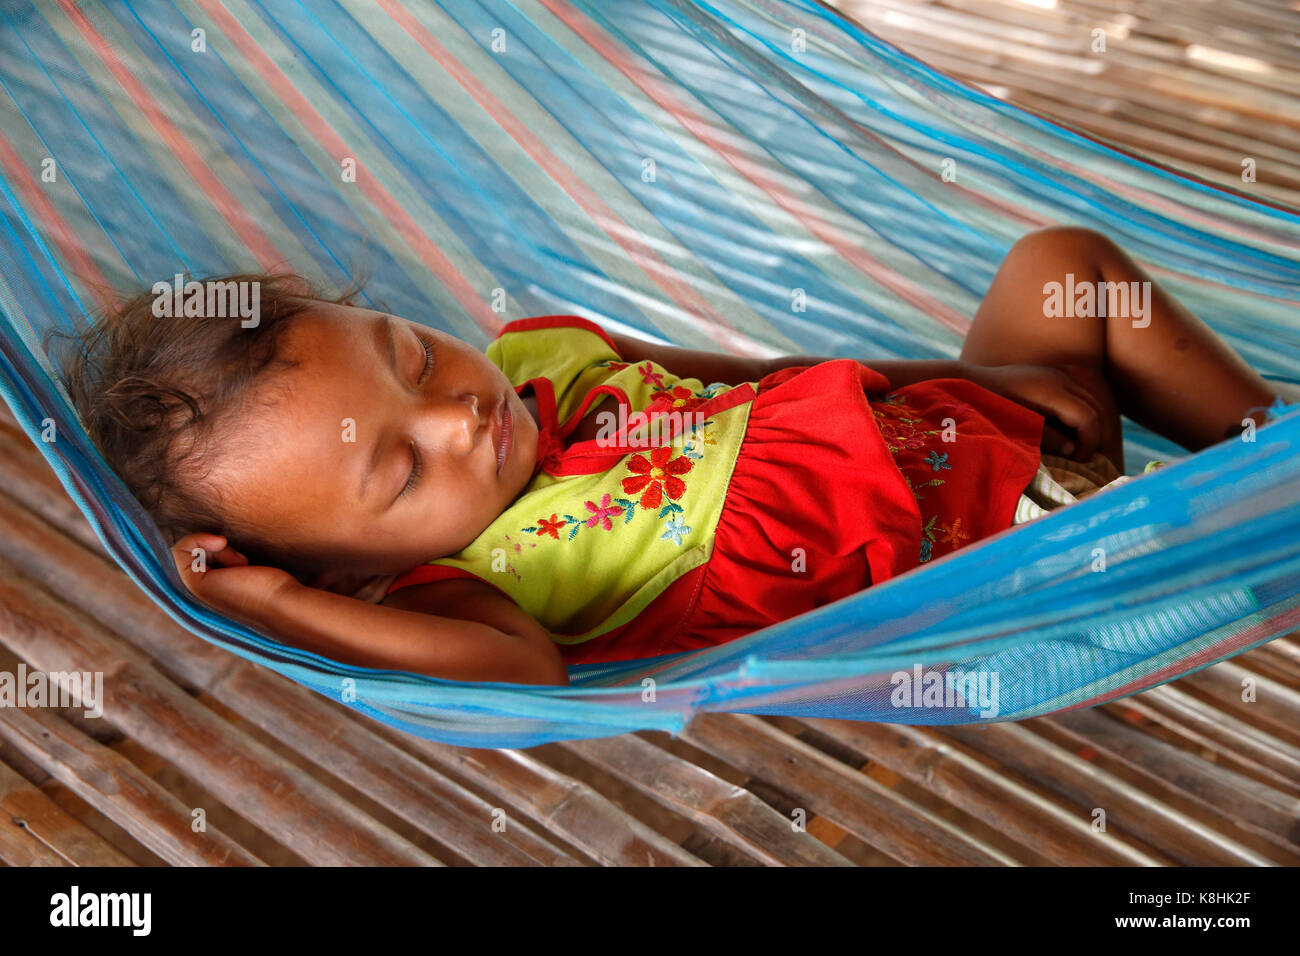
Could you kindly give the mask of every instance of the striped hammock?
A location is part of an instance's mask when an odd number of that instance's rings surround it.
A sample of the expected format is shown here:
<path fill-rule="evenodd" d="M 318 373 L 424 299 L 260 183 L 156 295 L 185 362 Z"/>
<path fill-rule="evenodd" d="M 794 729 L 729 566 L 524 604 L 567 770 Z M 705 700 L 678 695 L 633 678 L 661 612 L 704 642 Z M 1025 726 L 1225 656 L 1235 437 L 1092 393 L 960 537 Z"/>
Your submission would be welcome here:
<path fill-rule="evenodd" d="M 169 614 L 202 637 L 410 733 L 466 746 L 518 746 L 646 729 L 677 731 L 698 711 L 728 711 L 928 724 L 1017 719 L 1112 700 L 1181 676 L 1296 628 L 1300 619 L 1300 416 L 1281 402 L 1253 441 L 1229 441 L 806 615 L 709 651 L 572 669 L 571 688 L 466 683 L 348 666 L 279 643 L 214 613 L 182 588 L 161 535 L 85 437 L 42 345 L 49 330 L 78 328 L 117 290 L 137 290 L 186 270 L 195 276 L 288 267 L 329 286 L 365 273 L 372 302 L 484 346 L 506 321 L 533 314 L 580 314 L 613 329 L 687 347 L 748 354 L 811 353 L 870 359 L 952 357 L 1003 255 L 1025 231 L 1057 222 L 1091 226 L 1113 237 L 1266 376 L 1300 377 L 1300 215 L 1141 161 L 952 81 L 808 0 L 442 0 L 149 0 L 9 2 L 0 11 L 0 392 L 33 437 L 52 419 L 58 439 L 37 444 L 116 561 Z M 996 678 L 996 702 L 914 693 L 947 674 Z M 1182 450 L 1126 422 L 1128 469 Z"/>

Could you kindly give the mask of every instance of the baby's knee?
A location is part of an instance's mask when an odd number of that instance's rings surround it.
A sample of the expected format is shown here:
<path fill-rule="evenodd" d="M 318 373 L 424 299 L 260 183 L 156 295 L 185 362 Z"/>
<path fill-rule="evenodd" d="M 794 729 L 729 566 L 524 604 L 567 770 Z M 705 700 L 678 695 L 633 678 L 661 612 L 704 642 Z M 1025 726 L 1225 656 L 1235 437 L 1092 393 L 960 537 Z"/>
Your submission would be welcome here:
<path fill-rule="evenodd" d="M 1036 230 L 1025 235 L 1014 244 L 1009 255 L 1021 256 L 1042 262 L 1060 261 L 1077 262 L 1082 259 L 1098 261 L 1108 257 L 1117 251 L 1117 246 L 1111 239 L 1102 233 L 1086 227 L 1069 225 L 1057 225 Z"/>

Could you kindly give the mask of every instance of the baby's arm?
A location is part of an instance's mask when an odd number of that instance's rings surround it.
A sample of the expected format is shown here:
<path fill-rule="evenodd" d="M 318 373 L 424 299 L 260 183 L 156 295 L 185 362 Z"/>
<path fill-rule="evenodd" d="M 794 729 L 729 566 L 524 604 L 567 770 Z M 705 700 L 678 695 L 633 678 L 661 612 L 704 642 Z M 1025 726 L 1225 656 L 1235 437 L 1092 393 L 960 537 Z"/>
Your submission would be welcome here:
<path fill-rule="evenodd" d="M 768 358 L 738 356 L 662 345 L 631 336 L 610 332 L 609 335 L 625 362 L 653 361 L 681 378 L 695 378 L 706 384 L 721 382 L 730 385 L 758 381 L 768 374 L 788 367 L 813 365 L 833 360 L 828 357 L 793 355 Z M 885 376 L 894 388 L 938 378 L 967 378 L 970 370 L 968 364 L 957 360 L 857 360 Z"/>
<path fill-rule="evenodd" d="M 1087 460 L 1100 443 L 1104 427 L 1103 412 L 1094 399 L 1059 368 L 1031 365 L 979 366 L 959 359 L 893 360 L 860 359 L 856 360 L 887 378 L 892 390 L 934 379 L 965 379 L 1034 410 L 1048 418 L 1043 436 L 1043 448 L 1051 452 Z M 828 357 L 791 355 L 767 359 L 729 355 L 664 346 L 622 334 L 608 333 L 626 362 L 654 361 L 682 378 L 695 378 L 707 384 L 718 381 L 731 385 L 760 380 L 763 376 L 787 367 L 814 365 L 834 360 Z M 1075 432 L 1073 438 L 1056 427 L 1054 419 Z"/>
<path fill-rule="evenodd" d="M 735 385 L 745 382 L 755 382 L 781 367 L 772 365 L 770 359 L 722 354 L 703 350 L 694 350 L 658 344 L 635 337 L 612 332 L 607 333 L 624 361 L 635 363 L 647 361 L 655 362 L 680 378 L 695 378 L 707 385 L 716 382 Z"/>
<path fill-rule="evenodd" d="M 283 642 L 345 664 L 426 674 L 450 680 L 568 685 L 568 675 L 558 650 L 535 620 L 485 584 L 471 581 L 438 582 L 397 591 L 381 606 L 305 586 L 283 570 L 251 566 L 218 535 L 194 534 L 181 539 L 172 550 L 177 566 L 188 589 L 222 612 L 265 631 Z M 193 550 L 206 549 L 207 570 L 194 570 Z"/>

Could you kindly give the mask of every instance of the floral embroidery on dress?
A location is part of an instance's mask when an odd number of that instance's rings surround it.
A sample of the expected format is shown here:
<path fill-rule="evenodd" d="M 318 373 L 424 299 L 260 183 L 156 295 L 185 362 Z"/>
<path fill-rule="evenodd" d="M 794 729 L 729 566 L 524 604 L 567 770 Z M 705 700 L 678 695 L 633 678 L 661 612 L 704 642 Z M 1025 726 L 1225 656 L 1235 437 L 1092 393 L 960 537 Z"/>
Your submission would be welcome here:
<path fill-rule="evenodd" d="M 623 508 L 618 506 L 610 506 L 611 495 L 607 493 L 603 495 L 599 507 L 589 500 L 584 503 L 589 512 L 593 514 L 586 522 L 586 527 L 594 527 L 599 523 L 604 530 L 612 530 L 611 515 L 618 515 L 623 513 Z"/>
<path fill-rule="evenodd" d="M 959 516 L 949 525 L 939 525 L 936 531 L 935 526 L 939 516 L 932 514 L 922 529 L 922 539 L 920 553 L 920 564 L 931 559 L 935 541 L 951 545 L 955 550 L 971 537 L 962 527 L 963 519 Z"/>
<path fill-rule="evenodd" d="M 909 475 L 903 474 L 905 482 L 916 500 L 920 501 L 924 498 L 917 490 L 917 486 L 914 485 Z M 941 485 L 945 483 L 945 479 L 932 479 L 921 484 L 921 488 Z"/>
<path fill-rule="evenodd" d="M 687 484 L 684 478 L 703 457 L 702 447 L 716 444 L 716 439 L 706 426 L 713 425 L 712 419 L 701 422 L 686 419 L 682 433 L 692 436 L 675 458 L 672 445 L 656 446 L 646 455 L 633 453 L 624 464 L 631 474 L 619 479 L 624 495 L 640 497 L 616 497 L 606 492 L 599 502 L 583 501 L 587 513 L 540 516 L 536 524 L 520 530 L 543 537 L 571 542 L 582 528 L 613 530 L 612 519 L 621 515 L 626 525 L 638 510 L 657 512 L 657 520 L 664 521 L 664 531 L 660 538 L 682 547 L 684 536 L 691 532 L 681 505 L 676 503 L 686 492 Z M 647 415 L 691 410 L 704 402 L 684 385 L 652 392 L 654 400 L 646 411 Z M 706 392 L 729 387 L 722 383 L 713 383 Z M 567 528 L 567 534 L 562 539 L 560 532 Z"/>
<path fill-rule="evenodd" d="M 941 530 L 948 536 L 942 539 L 944 543 L 951 544 L 958 548 L 965 541 L 969 539 L 969 534 L 962 530 L 962 517 L 957 517 L 950 526 L 944 527 L 941 526 Z"/>
<path fill-rule="evenodd" d="M 692 469 L 694 462 L 684 455 L 672 459 L 673 449 L 669 446 L 661 446 L 654 449 L 649 460 L 640 454 L 633 455 L 626 466 L 634 475 L 622 479 L 622 487 L 625 493 L 631 495 L 643 490 L 640 501 L 642 508 L 659 508 L 664 492 L 673 500 L 679 499 L 686 492 L 686 483 L 680 476 L 686 474 Z"/>
<path fill-rule="evenodd" d="M 509 533 L 504 536 L 509 548 L 517 554 L 521 554 L 525 546 L 530 549 L 538 547 L 536 543 L 527 541 L 523 542 L 517 542 L 512 539 Z M 517 580 L 522 581 L 521 576 L 514 566 L 507 561 L 503 570 L 510 574 Z"/>
<path fill-rule="evenodd" d="M 939 429 L 918 429 L 924 422 L 911 407 L 907 405 L 899 396 L 891 394 L 878 403 L 871 403 L 872 410 L 885 443 L 891 453 L 896 455 L 900 449 L 919 449 L 925 446 L 927 437 L 941 434 Z"/>
<path fill-rule="evenodd" d="M 671 389 L 652 392 L 653 403 L 646 409 L 646 414 L 653 418 L 658 413 L 687 412 L 703 404 L 703 400 L 695 396 L 691 390 L 678 384 Z"/>
<path fill-rule="evenodd" d="M 931 559 L 934 538 L 933 526 L 937 520 L 937 515 L 932 515 L 922 528 L 922 537 L 920 553 L 920 562 L 923 563 Z"/>
<path fill-rule="evenodd" d="M 695 447 L 697 442 L 701 446 L 716 445 L 716 438 L 708 426 L 714 424 L 713 420 L 709 420 L 701 423 L 693 424 L 690 427 L 693 436 L 687 446 L 689 448 Z M 701 457 L 698 455 L 692 455 L 692 457 Z"/>
<path fill-rule="evenodd" d="M 870 403 L 888 450 L 896 459 L 902 450 L 919 452 L 926 449 L 929 438 L 942 434 L 941 430 L 918 427 L 926 424 L 917 411 L 906 404 L 900 395 L 894 393 L 879 401 Z M 925 563 L 933 557 L 936 543 L 958 548 L 971 537 L 963 527 L 963 520 L 960 515 L 947 524 L 939 524 L 939 514 L 922 515 L 923 521 L 918 563 Z M 931 448 L 923 459 L 918 453 L 909 460 L 909 467 L 929 469 L 932 474 L 954 469 L 948 452 Z M 925 499 L 918 489 L 940 486 L 947 482 L 944 478 L 935 477 L 916 485 L 900 464 L 900 472 L 917 502 Z M 970 410 L 970 406 L 960 403 L 956 408 Z"/>
<path fill-rule="evenodd" d="M 670 519 L 666 524 L 664 533 L 661 536 L 661 540 L 671 540 L 680 547 L 682 544 L 682 537 L 691 531 L 691 528 L 682 524 L 680 514 Z"/>
<path fill-rule="evenodd" d="M 528 531 L 533 531 L 540 535 L 548 535 L 557 540 L 559 539 L 559 530 L 563 528 L 567 522 L 558 520 L 556 513 L 552 513 L 549 519 L 545 518 L 539 518 L 539 526 L 532 528 L 526 528 L 521 530 Z"/>
<path fill-rule="evenodd" d="M 701 460 L 704 456 L 700 449 L 704 445 L 716 445 L 716 439 L 707 426 L 712 425 L 714 420 L 709 420 L 701 423 L 691 423 L 689 427 L 692 437 L 683 447 L 683 454 L 687 457 L 694 460 Z"/>
<path fill-rule="evenodd" d="M 630 522 L 638 508 L 651 511 L 635 500 L 626 498 L 614 498 L 609 494 L 604 494 L 599 505 L 590 501 L 583 502 L 590 516 L 564 515 L 564 520 L 560 521 L 554 512 L 549 519 L 541 518 L 538 525 L 522 528 L 524 532 L 550 537 L 560 540 L 559 531 L 567 527 L 571 528 L 563 540 L 571 541 L 583 527 L 613 530 L 611 516 L 623 515 L 623 524 Z M 691 527 L 684 524 L 685 516 L 683 508 L 671 500 L 658 510 L 657 519 L 669 518 L 665 525 L 670 530 L 660 537 L 664 540 L 673 540 L 676 545 L 682 545 L 681 536 L 690 532 Z"/>
<path fill-rule="evenodd" d="M 652 384 L 662 388 L 664 384 L 662 372 L 654 372 L 652 362 L 646 361 L 644 364 L 637 366 L 637 371 L 642 374 L 642 382 L 646 384 Z"/>

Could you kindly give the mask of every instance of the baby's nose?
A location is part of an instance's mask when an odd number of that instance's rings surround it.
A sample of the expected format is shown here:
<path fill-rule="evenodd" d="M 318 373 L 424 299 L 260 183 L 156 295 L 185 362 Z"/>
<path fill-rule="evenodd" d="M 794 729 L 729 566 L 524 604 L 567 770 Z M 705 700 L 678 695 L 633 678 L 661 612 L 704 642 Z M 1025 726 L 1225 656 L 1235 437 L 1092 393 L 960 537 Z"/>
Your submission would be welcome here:
<path fill-rule="evenodd" d="M 484 427 L 480 411 L 481 406 L 477 395 L 470 393 L 455 395 L 433 396 L 424 403 L 421 410 L 419 427 L 427 432 L 422 438 L 430 447 L 443 448 L 453 454 L 467 454 L 475 448 L 480 431 Z"/>

